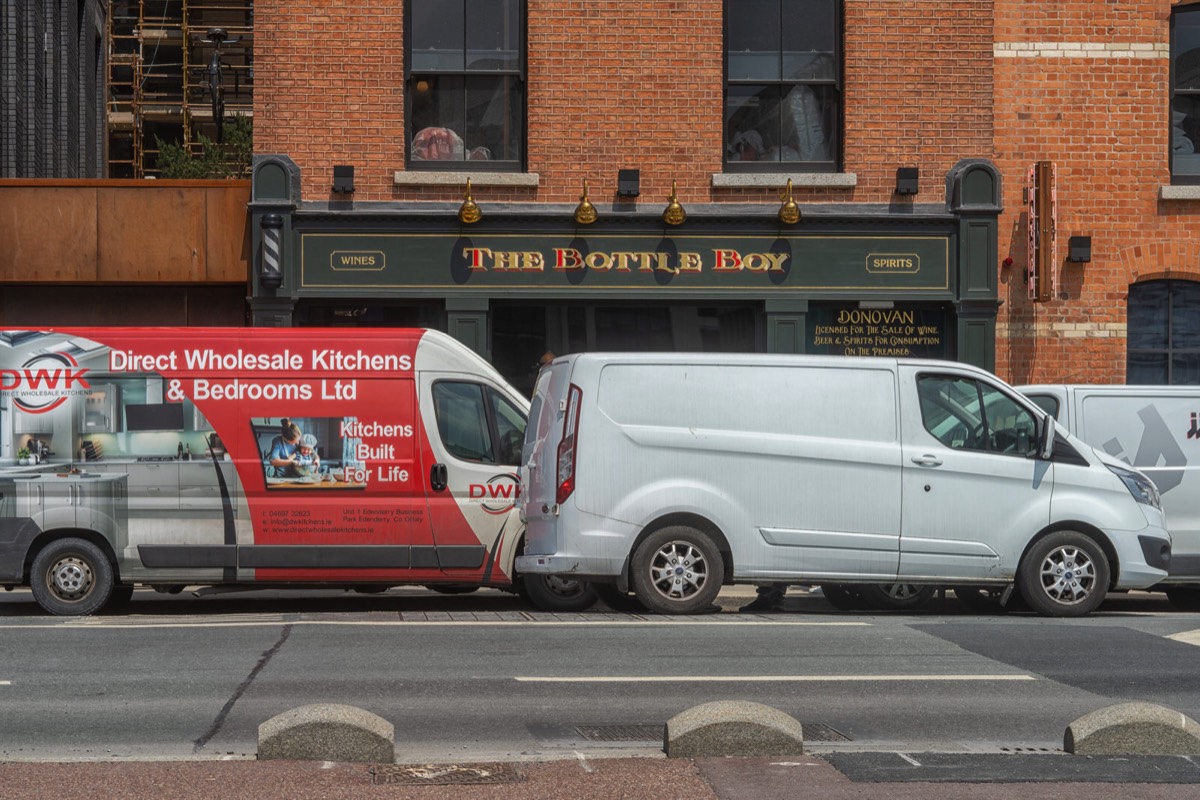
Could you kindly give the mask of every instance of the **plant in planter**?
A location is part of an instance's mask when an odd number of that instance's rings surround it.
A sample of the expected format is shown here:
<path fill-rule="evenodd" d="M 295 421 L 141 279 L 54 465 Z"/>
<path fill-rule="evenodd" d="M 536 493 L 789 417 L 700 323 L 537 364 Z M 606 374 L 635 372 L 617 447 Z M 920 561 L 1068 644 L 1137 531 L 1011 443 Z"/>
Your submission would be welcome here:
<path fill-rule="evenodd" d="M 25 466 L 30 464 L 30 451 L 26 448 L 20 448 L 17 455 L 19 465 Z"/>

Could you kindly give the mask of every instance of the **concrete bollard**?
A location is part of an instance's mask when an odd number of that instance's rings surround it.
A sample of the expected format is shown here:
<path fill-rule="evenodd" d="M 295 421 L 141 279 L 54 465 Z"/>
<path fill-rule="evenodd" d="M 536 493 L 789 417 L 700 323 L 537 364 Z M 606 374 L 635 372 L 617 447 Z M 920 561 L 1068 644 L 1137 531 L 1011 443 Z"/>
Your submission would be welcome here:
<path fill-rule="evenodd" d="M 1064 751 L 1084 755 L 1200 755 L 1200 724 L 1179 712 L 1156 704 L 1135 702 L 1114 705 L 1094 711 L 1077 719 L 1068 726 L 1064 735 Z"/>
<path fill-rule="evenodd" d="M 803 734 L 801 724 L 789 715 L 766 705 L 747 701 L 717 701 L 696 706 L 677 715 L 667 722 L 664 738 L 664 751 L 668 757 L 787 756 L 803 754 Z"/>
<path fill-rule="evenodd" d="M 313 704 L 291 709 L 260 724 L 258 731 L 258 760 L 299 760 L 389 763 L 395 762 L 394 726 L 375 714 L 352 706 L 337 704 Z"/>

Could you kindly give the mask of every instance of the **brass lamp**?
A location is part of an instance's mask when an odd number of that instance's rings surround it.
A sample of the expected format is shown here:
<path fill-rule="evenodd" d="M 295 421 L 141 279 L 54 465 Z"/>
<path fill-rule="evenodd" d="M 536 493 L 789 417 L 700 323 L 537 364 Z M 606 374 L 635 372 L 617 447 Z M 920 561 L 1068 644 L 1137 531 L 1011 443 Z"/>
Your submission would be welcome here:
<path fill-rule="evenodd" d="M 581 225 L 586 225 L 594 223 L 598 217 L 598 213 L 595 207 L 588 199 L 588 183 L 586 179 L 583 182 L 583 192 L 580 198 L 580 201 L 574 212 L 574 220 Z"/>
<path fill-rule="evenodd" d="M 457 214 L 459 220 L 465 224 L 472 224 L 479 221 L 482 216 L 481 211 L 473 198 L 471 182 L 468 177 L 464 196 L 464 200 Z"/>
<path fill-rule="evenodd" d="M 668 199 L 668 204 L 662 214 L 663 221 L 669 225 L 680 225 L 687 219 L 686 211 L 677 199 L 677 192 L 676 181 L 673 180 L 671 193 Z"/>
<path fill-rule="evenodd" d="M 799 222 L 801 218 L 801 212 L 800 208 L 793 198 L 792 193 L 792 182 L 790 178 L 787 182 L 785 191 L 781 196 L 783 203 L 778 212 L 778 217 L 781 222 L 788 225 L 793 225 Z"/>

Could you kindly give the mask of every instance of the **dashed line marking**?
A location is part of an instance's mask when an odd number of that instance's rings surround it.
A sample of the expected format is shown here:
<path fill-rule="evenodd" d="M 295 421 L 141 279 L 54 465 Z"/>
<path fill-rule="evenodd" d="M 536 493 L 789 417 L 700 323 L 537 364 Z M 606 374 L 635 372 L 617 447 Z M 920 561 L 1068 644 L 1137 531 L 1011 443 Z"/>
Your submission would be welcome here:
<path fill-rule="evenodd" d="M 1028 674 L 929 674 L 915 675 L 893 674 L 889 675 L 775 675 L 637 676 L 514 676 L 514 681 L 537 683 L 653 683 L 676 682 L 891 682 L 1014 681 L 1034 681 L 1035 677 Z"/>

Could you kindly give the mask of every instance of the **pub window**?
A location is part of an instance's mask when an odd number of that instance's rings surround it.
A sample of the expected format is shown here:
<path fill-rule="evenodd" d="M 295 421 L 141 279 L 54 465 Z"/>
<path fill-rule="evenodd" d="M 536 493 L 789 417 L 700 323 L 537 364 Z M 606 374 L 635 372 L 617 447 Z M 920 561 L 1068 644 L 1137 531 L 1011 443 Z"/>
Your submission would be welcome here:
<path fill-rule="evenodd" d="M 1175 6 L 1171 18 L 1171 129 L 1170 134 L 1172 182 L 1178 184 L 1200 184 L 1200 3 Z"/>
<path fill-rule="evenodd" d="M 1159 280 L 1135 284 L 1130 287 L 1128 303 L 1127 336 L 1127 384 L 1161 384 L 1200 385 L 1200 281 Z"/>
<path fill-rule="evenodd" d="M 467 161 L 473 170 L 517 171 L 522 168 L 525 139 L 525 0 L 409 0 L 406 24 L 406 126 L 409 146 L 406 165 L 414 169 L 462 169 Z"/>
<path fill-rule="evenodd" d="M 779 171 L 783 169 L 833 173 L 840 159 L 841 121 L 841 37 L 842 21 L 841 0 L 725 0 L 726 67 L 725 102 L 725 164 L 728 171 Z"/>

